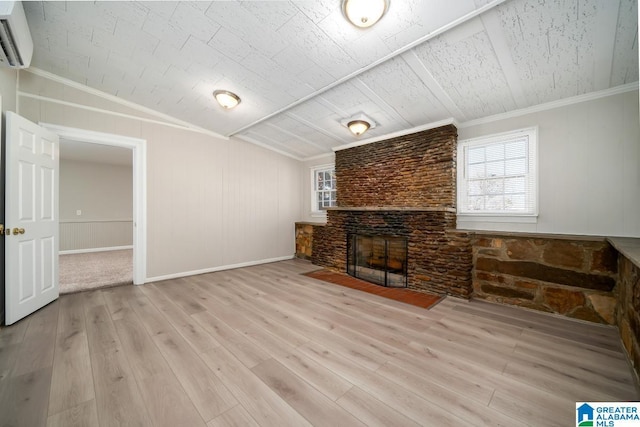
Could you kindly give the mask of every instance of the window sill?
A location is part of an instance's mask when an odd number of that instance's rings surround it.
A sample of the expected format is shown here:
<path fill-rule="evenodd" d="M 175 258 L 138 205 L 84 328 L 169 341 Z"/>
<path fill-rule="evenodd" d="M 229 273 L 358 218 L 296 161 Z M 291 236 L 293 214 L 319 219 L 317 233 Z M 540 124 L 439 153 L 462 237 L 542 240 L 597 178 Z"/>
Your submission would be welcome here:
<path fill-rule="evenodd" d="M 501 215 L 499 214 L 467 214 L 469 213 L 462 214 L 458 213 L 457 216 L 458 221 L 467 222 L 484 222 L 507 223 L 537 223 L 538 215 L 513 215 L 505 214 Z"/>
<path fill-rule="evenodd" d="M 326 218 L 327 214 L 326 215 L 326 211 L 313 211 L 310 213 L 310 217 L 319 218 Z"/>

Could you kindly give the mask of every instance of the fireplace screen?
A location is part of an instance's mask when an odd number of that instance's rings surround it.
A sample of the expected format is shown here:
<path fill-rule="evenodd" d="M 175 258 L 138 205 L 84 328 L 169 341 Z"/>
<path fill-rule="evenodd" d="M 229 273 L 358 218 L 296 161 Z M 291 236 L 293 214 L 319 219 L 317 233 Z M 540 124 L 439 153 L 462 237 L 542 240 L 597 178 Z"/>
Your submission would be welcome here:
<path fill-rule="evenodd" d="M 349 236 L 348 240 L 347 273 L 353 276 L 374 283 L 389 287 L 407 287 L 407 239 L 403 237 L 387 236 L 375 236 L 354 234 Z"/>

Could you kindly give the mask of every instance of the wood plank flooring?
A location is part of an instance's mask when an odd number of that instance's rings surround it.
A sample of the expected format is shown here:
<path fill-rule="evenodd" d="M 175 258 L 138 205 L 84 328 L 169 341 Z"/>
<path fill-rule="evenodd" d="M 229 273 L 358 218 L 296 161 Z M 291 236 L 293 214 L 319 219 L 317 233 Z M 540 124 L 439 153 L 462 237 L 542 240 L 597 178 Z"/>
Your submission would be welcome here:
<path fill-rule="evenodd" d="M 639 400 L 639 395 L 616 329 L 482 302 L 470 302 L 449 298 L 428 310 L 300 275 L 317 268 L 304 261 L 294 260 L 137 286 L 126 286 L 67 295 L 16 324 L 0 330 L 0 426 L 100 426 L 123 425 L 160 426 L 417 426 L 559 426 L 574 425 L 575 401 L 604 401 Z"/>

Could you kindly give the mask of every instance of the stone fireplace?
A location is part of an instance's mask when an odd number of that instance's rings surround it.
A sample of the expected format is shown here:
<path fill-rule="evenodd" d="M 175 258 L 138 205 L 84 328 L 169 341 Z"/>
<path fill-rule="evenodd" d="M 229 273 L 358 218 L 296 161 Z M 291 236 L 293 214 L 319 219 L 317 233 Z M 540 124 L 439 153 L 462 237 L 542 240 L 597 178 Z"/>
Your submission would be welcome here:
<path fill-rule="evenodd" d="M 403 286 L 416 290 L 445 295 L 454 295 L 467 298 L 471 295 L 472 254 L 469 235 L 456 230 L 456 160 L 457 130 L 452 124 L 442 127 L 336 152 L 336 167 L 338 207 L 328 209 L 326 226 L 314 226 L 311 260 L 314 264 L 355 275 L 360 272 L 360 277 L 369 275 L 373 282 L 384 285 Z M 354 246 L 356 235 L 377 239 L 378 247 L 382 241 L 406 244 L 406 258 L 399 265 L 388 265 L 388 254 L 381 254 L 379 246 L 374 253 L 364 248 L 359 264 Z"/>

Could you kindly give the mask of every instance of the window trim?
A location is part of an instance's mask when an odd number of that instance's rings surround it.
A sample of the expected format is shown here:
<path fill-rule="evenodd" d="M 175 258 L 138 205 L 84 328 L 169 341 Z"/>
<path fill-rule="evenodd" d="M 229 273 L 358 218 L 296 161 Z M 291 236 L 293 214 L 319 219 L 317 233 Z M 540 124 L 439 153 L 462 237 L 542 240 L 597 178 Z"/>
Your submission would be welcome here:
<path fill-rule="evenodd" d="M 498 222 L 536 222 L 539 210 L 538 179 L 539 160 L 538 151 L 538 126 L 525 128 L 473 138 L 458 141 L 457 150 L 457 215 L 462 220 L 472 220 Z M 529 187 L 528 191 L 533 207 L 529 212 L 497 211 L 479 211 L 463 210 L 465 206 L 464 199 L 467 191 L 466 166 L 466 156 L 468 148 L 476 146 L 495 144 L 519 138 L 525 135 L 528 137 L 528 158 L 529 170 L 527 175 Z"/>
<path fill-rule="evenodd" d="M 313 217 L 319 217 L 326 218 L 326 210 L 317 210 L 317 197 L 316 182 L 315 180 L 317 172 L 326 170 L 327 169 L 333 169 L 335 173 L 335 163 L 328 163 L 330 164 L 315 165 L 310 167 L 310 187 L 311 191 L 310 198 L 311 207 L 310 216 Z"/>

